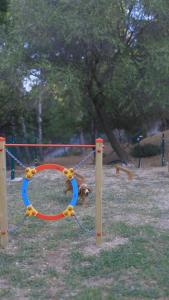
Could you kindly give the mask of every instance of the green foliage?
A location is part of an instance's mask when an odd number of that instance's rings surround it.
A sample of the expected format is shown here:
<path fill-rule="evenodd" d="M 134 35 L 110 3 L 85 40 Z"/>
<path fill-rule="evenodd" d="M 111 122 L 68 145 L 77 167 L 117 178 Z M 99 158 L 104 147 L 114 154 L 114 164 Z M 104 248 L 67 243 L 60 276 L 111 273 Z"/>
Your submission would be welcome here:
<path fill-rule="evenodd" d="M 8 0 L 1 0 L 0 3 L 0 24 L 4 23 L 5 21 L 6 16 L 8 9 Z"/>
<path fill-rule="evenodd" d="M 0 12 L 6 12 L 8 7 L 8 0 L 1 0 L 0 5 Z"/>
<path fill-rule="evenodd" d="M 147 144 L 141 145 L 139 144 L 135 146 L 132 149 L 131 154 L 132 156 L 137 158 L 142 157 L 149 157 L 159 155 L 161 153 L 161 149 L 160 146 L 151 144 Z"/>
<path fill-rule="evenodd" d="M 33 136 L 37 136 L 37 118 L 38 98 L 41 90 L 42 110 L 42 121 L 43 137 L 45 141 L 61 139 L 66 142 L 73 134 L 83 130 L 91 134 L 91 128 L 94 120 L 97 129 L 105 130 L 110 138 L 113 128 L 122 128 L 130 132 L 138 127 L 146 127 L 148 120 L 167 117 L 169 107 L 168 96 L 169 90 L 168 81 L 169 59 L 168 19 L 169 5 L 168 1 L 154 1 L 134 0 L 127 1 L 117 0 L 113 1 L 109 0 L 89 1 L 77 0 L 68 1 L 24 0 L 11 0 L 8 8 L 7 1 L 3 0 L 0 4 L 0 10 L 8 16 L 8 29 L 5 35 L 0 31 L 0 40 L 3 45 L 0 54 L 0 77 L 2 81 L 0 88 L 0 103 L 3 109 L 0 128 L 5 128 L 5 132 L 10 132 L 13 126 L 19 136 L 23 135 L 22 129 L 23 121 L 27 131 Z M 23 87 L 23 80 L 29 77 L 33 70 L 39 70 L 38 81 L 28 94 Z"/>

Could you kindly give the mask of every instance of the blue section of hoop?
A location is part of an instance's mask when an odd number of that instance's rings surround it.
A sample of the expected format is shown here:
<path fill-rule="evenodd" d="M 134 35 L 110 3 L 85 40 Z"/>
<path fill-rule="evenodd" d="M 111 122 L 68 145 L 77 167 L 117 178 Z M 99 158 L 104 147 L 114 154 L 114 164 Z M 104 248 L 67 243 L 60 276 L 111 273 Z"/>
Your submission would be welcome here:
<path fill-rule="evenodd" d="M 30 180 L 29 180 L 26 178 L 23 179 L 23 180 L 21 192 L 22 197 L 24 204 L 26 207 L 30 205 L 31 205 L 30 201 L 27 194 L 28 185 Z"/>
<path fill-rule="evenodd" d="M 72 198 L 69 204 L 70 205 L 74 206 L 73 207 L 77 204 L 78 198 L 78 186 L 77 182 L 75 178 L 72 178 L 70 181 L 72 186 L 73 194 Z"/>
<path fill-rule="evenodd" d="M 28 195 L 27 190 L 28 192 L 28 187 L 30 180 L 26 178 L 24 178 L 23 181 L 21 191 L 22 198 L 25 206 L 27 207 L 27 206 L 31 205 Z M 77 203 L 78 199 L 78 186 L 77 182 L 75 178 L 72 178 L 70 181 L 70 182 L 72 186 L 73 193 L 72 198 L 69 204 L 70 205 L 74 207 Z"/>

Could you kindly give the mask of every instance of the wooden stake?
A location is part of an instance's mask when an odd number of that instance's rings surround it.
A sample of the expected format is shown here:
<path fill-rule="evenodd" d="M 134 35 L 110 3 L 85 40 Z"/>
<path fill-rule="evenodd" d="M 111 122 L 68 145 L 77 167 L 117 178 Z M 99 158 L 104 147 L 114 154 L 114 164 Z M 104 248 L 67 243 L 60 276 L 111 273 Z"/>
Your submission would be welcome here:
<path fill-rule="evenodd" d="M 7 207 L 7 203 L 6 184 L 6 162 L 5 143 L 5 138 L 1 137 L 0 138 L 0 245 L 2 248 L 6 248 L 8 244 L 8 224 Z"/>
<path fill-rule="evenodd" d="M 102 240 L 102 174 L 103 156 L 103 139 L 99 138 L 97 139 L 96 140 L 96 245 L 98 246 L 101 244 Z"/>

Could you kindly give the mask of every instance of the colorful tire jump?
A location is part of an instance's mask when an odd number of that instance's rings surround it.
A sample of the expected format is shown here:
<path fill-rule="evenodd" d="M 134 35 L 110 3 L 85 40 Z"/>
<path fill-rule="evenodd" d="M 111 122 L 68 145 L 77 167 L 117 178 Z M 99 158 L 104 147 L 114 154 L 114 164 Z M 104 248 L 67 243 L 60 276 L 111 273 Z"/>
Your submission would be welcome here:
<path fill-rule="evenodd" d="M 29 216 L 34 216 L 40 219 L 47 220 L 51 220 L 55 221 L 63 218 L 68 216 L 72 216 L 75 214 L 74 211 L 74 207 L 77 203 L 78 199 L 78 187 L 76 179 L 73 177 L 74 173 L 74 172 L 73 168 L 67 169 L 60 165 L 54 164 L 43 164 L 45 165 L 40 165 L 34 168 L 27 168 L 26 170 L 26 174 L 22 184 L 22 191 L 21 193 L 24 204 L 26 207 L 26 215 Z M 66 209 L 62 212 L 54 215 L 49 215 L 38 212 L 32 205 L 29 199 L 28 194 L 28 186 L 31 178 L 37 173 L 47 169 L 50 169 L 59 171 L 63 173 L 67 178 L 70 182 L 72 186 L 72 198 L 69 203 L 69 204 Z"/>

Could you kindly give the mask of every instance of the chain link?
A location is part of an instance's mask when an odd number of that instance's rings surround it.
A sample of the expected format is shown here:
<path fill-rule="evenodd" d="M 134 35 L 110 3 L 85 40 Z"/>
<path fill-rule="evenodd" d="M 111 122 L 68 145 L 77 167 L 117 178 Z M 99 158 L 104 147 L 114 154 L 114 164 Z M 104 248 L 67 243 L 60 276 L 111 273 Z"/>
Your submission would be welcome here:
<path fill-rule="evenodd" d="M 21 219 L 22 220 L 15 225 L 16 226 L 13 230 L 12 228 L 10 229 L 9 227 L 8 232 L 10 234 L 14 234 L 23 226 L 25 221 L 27 217 L 25 214 L 24 217 Z"/>
<path fill-rule="evenodd" d="M 94 150 L 90 152 L 86 157 L 73 167 L 75 169 L 77 169 L 84 163 L 94 154 L 96 150 Z"/>
<path fill-rule="evenodd" d="M 79 225 L 80 229 L 81 229 L 85 232 L 92 235 L 95 234 L 95 230 L 90 230 L 88 229 L 80 223 L 79 219 L 77 217 L 75 213 L 73 216 L 73 217 L 76 223 Z"/>
<path fill-rule="evenodd" d="M 95 234 L 95 231 L 93 230 L 89 230 L 81 224 L 79 220 L 76 215 L 73 215 L 73 217 L 75 221 L 79 226 L 81 229 L 82 230 L 86 233 L 91 234 Z M 92 150 L 88 155 L 72 168 L 76 169 L 75 170 L 77 169 L 91 157 L 96 151 L 97 150 Z"/>
<path fill-rule="evenodd" d="M 19 165 L 25 169 L 27 167 L 17 158 L 7 149 L 6 150 L 7 154 L 16 161 Z"/>
<path fill-rule="evenodd" d="M 74 169 L 77 169 L 91 157 L 95 152 L 95 150 L 92 151 L 82 160 L 77 164 L 74 166 Z M 19 165 L 25 169 L 26 167 L 22 162 L 7 149 L 6 150 L 7 154 L 16 161 Z"/>

